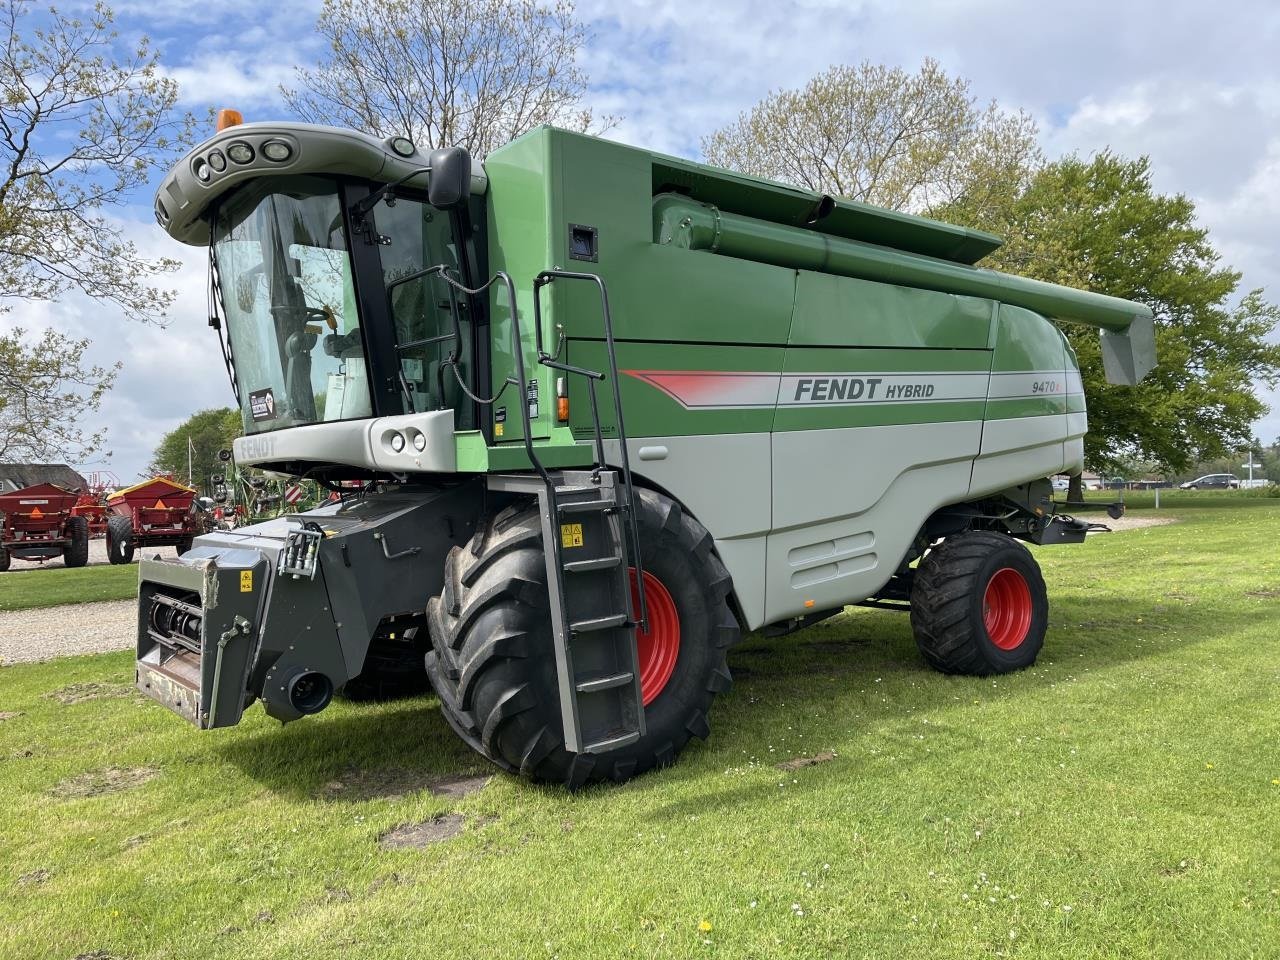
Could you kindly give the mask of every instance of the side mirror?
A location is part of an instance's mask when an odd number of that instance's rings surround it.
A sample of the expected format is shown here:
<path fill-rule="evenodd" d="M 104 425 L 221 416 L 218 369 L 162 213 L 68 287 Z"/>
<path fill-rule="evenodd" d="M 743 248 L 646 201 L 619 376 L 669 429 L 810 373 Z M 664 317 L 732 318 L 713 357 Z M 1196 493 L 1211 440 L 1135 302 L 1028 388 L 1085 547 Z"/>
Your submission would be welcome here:
<path fill-rule="evenodd" d="M 471 160 L 469 153 L 461 147 L 435 149 L 429 156 L 430 176 L 428 187 L 428 198 L 431 205 L 441 210 L 451 210 L 464 204 L 470 196 Z"/>

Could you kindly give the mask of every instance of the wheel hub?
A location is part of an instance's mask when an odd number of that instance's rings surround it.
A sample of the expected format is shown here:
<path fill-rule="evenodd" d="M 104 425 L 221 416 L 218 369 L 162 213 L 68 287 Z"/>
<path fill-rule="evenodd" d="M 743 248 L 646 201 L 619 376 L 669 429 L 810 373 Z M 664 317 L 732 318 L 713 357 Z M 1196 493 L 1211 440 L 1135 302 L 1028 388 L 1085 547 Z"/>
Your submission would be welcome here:
<path fill-rule="evenodd" d="M 645 570 L 643 577 L 649 629 L 645 631 L 637 630 L 637 647 L 640 672 L 642 705 L 648 706 L 663 690 L 673 674 L 678 659 L 680 643 L 680 624 L 678 612 L 671 594 L 657 577 Z M 639 599 L 635 569 L 631 567 L 632 606 L 638 613 Z"/>
<path fill-rule="evenodd" d="M 1029 586 L 1021 573 L 1011 567 L 1006 567 L 994 572 L 984 591 L 983 608 L 984 624 L 988 635 L 994 645 L 1003 650 L 1014 650 L 1024 642 L 1030 631 L 1033 607 Z"/>

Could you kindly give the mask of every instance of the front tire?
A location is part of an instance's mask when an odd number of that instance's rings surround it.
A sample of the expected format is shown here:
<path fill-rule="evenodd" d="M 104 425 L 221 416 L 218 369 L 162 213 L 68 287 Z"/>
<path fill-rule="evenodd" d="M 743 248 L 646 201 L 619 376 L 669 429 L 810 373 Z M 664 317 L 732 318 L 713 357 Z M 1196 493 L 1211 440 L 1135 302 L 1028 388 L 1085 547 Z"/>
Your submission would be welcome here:
<path fill-rule="evenodd" d="M 81 516 L 74 516 L 68 519 L 66 527 L 70 542 L 64 547 L 63 552 L 64 565 L 68 568 L 76 568 L 85 566 L 88 562 L 89 550 L 89 527 L 88 518 Z"/>
<path fill-rule="evenodd" d="M 645 700 L 646 734 L 631 746 L 600 755 L 574 755 L 566 751 L 559 707 L 540 519 L 537 504 L 516 504 L 501 512 L 476 534 L 468 548 L 455 547 L 447 558 L 443 594 L 429 601 L 428 618 L 432 649 L 426 656 L 427 671 L 440 698 L 444 716 L 465 741 L 500 767 L 535 780 L 562 783 L 572 788 L 600 780 L 622 781 L 673 762 L 692 736 L 704 738 L 710 733 L 707 717 L 714 697 L 732 685 L 724 655 L 741 634 L 728 603 L 730 576 L 714 552 L 710 533 L 669 498 L 647 490 L 636 490 L 637 519 L 647 588 L 652 577 L 662 591 L 651 590 L 651 635 L 640 638 L 642 692 Z"/>
<path fill-rule="evenodd" d="M 11 556 L 6 548 L 0 547 L 0 572 L 6 572 L 10 569 L 11 563 Z"/>
<path fill-rule="evenodd" d="M 1034 663 L 1043 644 L 1048 620 L 1048 595 L 1037 563 L 1027 548 L 1007 535 L 989 531 L 976 531 L 950 537 L 928 551 L 917 567 L 911 597 L 911 621 L 917 645 L 928 664 L 944 673 L 983 676 L 1022 669 Z"/>
<path fill-rule="evenodd" d="M 106 535 L 108 559 L 111 564 L 118 565 L 132 563 L 134 552 L 132 521 L 129 517 L 113 516 L 108 519 Z"/>

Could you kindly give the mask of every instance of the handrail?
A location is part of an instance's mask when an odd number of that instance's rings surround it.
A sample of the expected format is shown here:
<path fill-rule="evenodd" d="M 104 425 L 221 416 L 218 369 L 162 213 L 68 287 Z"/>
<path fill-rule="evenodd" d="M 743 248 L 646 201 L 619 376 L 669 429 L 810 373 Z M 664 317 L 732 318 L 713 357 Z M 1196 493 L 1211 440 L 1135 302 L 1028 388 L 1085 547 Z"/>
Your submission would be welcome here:
<path fill-rule="evenodd" d="M 599 469 L 604 466 L 603 437 L 598 411 L 595 389 L 596 380 L 604 377 L 561 363 L 543 350 L 540 298 L 541 288 L 549 285 L 558 279 L 584 281 L 596 284 L 601 300 L 603 325 L 612 387 L 613 401 L 624 484 L 627 496 L 627 509 L 636 580 L 640 630 L 646 633 L 648 629 L 647 606 L 645 596 L 634 488 L 629 458 L 616 356 L 616 345 L 606 287 L 602 278 L 596 274 L 553 269 L 541 271 L 534 280 L 534 313 L 535 335 L 540 364 L 555 368 L 589 375 L 590 395 Z"/>

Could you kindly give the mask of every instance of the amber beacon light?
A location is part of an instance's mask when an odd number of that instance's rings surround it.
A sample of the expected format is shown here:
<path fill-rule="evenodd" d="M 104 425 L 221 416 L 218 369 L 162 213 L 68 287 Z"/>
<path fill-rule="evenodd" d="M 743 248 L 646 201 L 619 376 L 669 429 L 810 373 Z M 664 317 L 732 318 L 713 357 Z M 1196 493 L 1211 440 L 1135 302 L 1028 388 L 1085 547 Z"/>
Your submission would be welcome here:
<path fill-rule="evenodd" d="M 242 124 L 244 122 L 242 113 L 237 110 L 224 108 L 219 110 L 217 115 L 216 128 L 219 132 L 230 127 Z"/>

